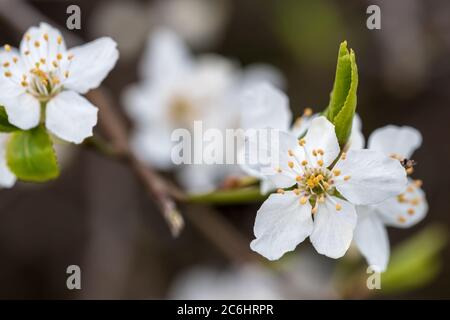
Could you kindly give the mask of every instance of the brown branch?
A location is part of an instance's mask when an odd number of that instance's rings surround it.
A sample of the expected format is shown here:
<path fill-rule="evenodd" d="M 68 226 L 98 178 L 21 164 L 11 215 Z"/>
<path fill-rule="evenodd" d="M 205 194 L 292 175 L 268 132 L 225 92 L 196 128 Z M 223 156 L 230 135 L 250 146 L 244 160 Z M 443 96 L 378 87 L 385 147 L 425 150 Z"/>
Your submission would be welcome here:
<path fill-rule="evenodd" d="M 125 122 L 114 109 L 114 103 L 104 88 L 98 88 L 88 93 L 87 97 L 95 105 L 99 108 L 99 126 L 111 143 L 113 149 L 118 157 L 128 163 L 148 191 L 150 197 L 155 201 L 159 208 L 170 229 L 173 236 L 178 236 L 184 225 L 184 221 L 178 210 L 175 201 L 171 198 L 174 194 L 181 198 L 182 192 L 173 187 L 168 188 L 169 184 L 161 177 L 149 166 L 144 164 L 136 158 L 133 152 L 131 152 L 128 142 L 128 136 Z"/>

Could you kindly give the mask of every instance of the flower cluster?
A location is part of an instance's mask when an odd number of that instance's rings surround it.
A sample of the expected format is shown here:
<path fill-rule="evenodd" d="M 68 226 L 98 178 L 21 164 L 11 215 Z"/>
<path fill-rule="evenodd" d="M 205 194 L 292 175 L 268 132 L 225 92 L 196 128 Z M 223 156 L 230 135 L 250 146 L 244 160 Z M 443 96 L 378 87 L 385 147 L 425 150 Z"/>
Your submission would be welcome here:
<path fill-rule="evenodd" d="M 286 126 L 275 126 L 274 129 L 281 130 L 278 144 L 269 146 L 269 151 L 277 152 L 269 170 L 258 165 L 245 165 L 243 170 L 262 179 L 279 190 L 269 196 L 258 211 L 254 229 L 256 239 L 251 244 L 251 248 L 271 260 L 279 259 L 284 253 L 291 251 L 308 237 L 318 252 L 333 258 L 343 257 L 353 240 L 374 269 L 382 271 L 386 269 L 389 255 L 389 247 L 385 225 L 404 227 L 412 225 L 422 219 L 426 213 L 427 206 L 424 194 L 420 187 L 421 182 L 407 179 L 407 173 L 411 173 L 411 168 L 406 169 L 401 165 L 421 143 L 420 133 L 413 128 L 388 126 L 375 131 L 369 139 L 368 148 L 364 149 L 364 137 L 361 132 L 361 125 L 358 115 L 354 118 L 353 129 L 345 149 L 340 148 L 333 124 L 324 116 L 314 115 L 308 109 L 304 116 L 296 120 L 293 126 L 286 131 Z M 247 137 L 245 151 L 261 148 L 257 140 Z M 276 99 L 268 99 L 267 95 L 277 96 L 284 95 L 273 88 L 264 92 L 267 101 L 276 101 Z M 256 97 L 263 95 L 262 91 L 254 89 L 246 95 Z M 286 100 L 279 106 L 277 114 L 286 113 Z M 262 154 L 268 150 L 260 150 Z"/>
<path fill-rule="evenodd" d="M 115 65 L 118 59 L 118 51 L 113 40 L 105 37 L 71 49 L 67 49 L 63 38 L 60 32 L 46 23 L 42 23 L 37 27 L 31 27 L 25 34 L 20 44 L 20 48 L 16 49 L 6 44 L 0 54 L 0 62 L 2 70 L 0 77 L 0 103 L 6 111 L 8 122 L 19 130 L 26 131 L 43 124 L 50 133 L 62 140 L 79 144 L 86 138 L 92 135 L 92 131 L 97 122 L 97 108 L 81 95 L 98 86 Z M 8 185 L 12 181 L 11 173 L 6 166 L 6 161 L 2 161 L 2 172 L 8 173 L 0 175 L 4 185 Z"/>
<path fill-rule="evenodd" d="M 182 166 L 178 173 L 182 184 L 193 192 L 212 191 L 226 175 L 246 173 L 260 180 L 260 187 L 263 195 L 273 191 L 257 212 L 254 229 L 255 238 L 251 243 L 252 249 L 271 260 L 276 260 L 308 238 L 319 253 L 332 258 L 343 257 L 353 241 L 375 270 L 385 271 L 389 258 L 389 242 L 385 226 L 409 227 L 423 219 L 428 209 L 421 181 L 407 178 L 413 171 L 411 155 L 421 145 L 422 137 L 418 131 L 409 127 L 386 126 L 371 133 L 366 149 L 359 116 L 355 114 L 358 77 L 354 52 L 343 41 L 339 51 L 336 79 L 329 106 L 322 114 L 314 114 L 310 108 L 291 125 L 292 117 L 287 97 L 278 87 L 282 87 L 283 80 L 278 71 L 267 65 L 252 66 L 242 69 L 226 58 L 210 55 L 194 58 L 179 37 L 168 29 L 153 31 L 140 69 L 142 81 L 130 87 L 123 96 L 127 112 L 135 123 L 130 145 L 138 157 L 160 169 L 173 169 L 172 153 L 174 144 L 171 138 L 174 129 L 183 128 L 192 130 L 195 121 L 200 120 L 204 128 L 235 129 L 271 130 L 279 134 L 277 144 L 261 146 L 249 133 L 237 152 L 242 165 L 200 165 Z M 119 55 L 116 43 L 107 37 L 67 50 L 61 32 L 42 22 L 38 27 L 32 27 L 25 33 L 18 50 L 6 44 L 0 55 L 0 186 L 11 187 L 18 178 L 30 181 L 45 181 L 58 175 L 52 137 L 78 144 L 91 135 L 97 122 L 97 108 L 81 95 L 99 86 L 115 65 Z M 270 153 L 271 157 L 252 163 L 248 152 L 260 149 L 259 154 Z"/>

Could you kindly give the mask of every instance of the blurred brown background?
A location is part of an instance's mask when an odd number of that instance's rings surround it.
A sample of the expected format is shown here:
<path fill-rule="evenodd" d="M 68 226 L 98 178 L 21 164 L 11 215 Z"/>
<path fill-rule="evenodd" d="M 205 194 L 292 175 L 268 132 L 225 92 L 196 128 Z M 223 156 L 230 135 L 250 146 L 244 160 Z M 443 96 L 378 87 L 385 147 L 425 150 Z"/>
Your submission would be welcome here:
<path fill-rule="evenodd" d="M 345 38 L 356 52 L 360 78 L 358 110 L 364 121 L 363 130 L 367 139 L 371 131 L 386 124 L 411 125 L 420 130 L 424 138 L 423 145 L 413 158 L 419 163 L 414 176 L 423 180 L 430 208 L 427 218 L 413 229 L 390 229 L 391 242 L 395 244 L 434 221 L 449 227 L 450 217 L 449 192 L 450 134 L 450 2 L 445 0 L 355 1 L 258 0 L 228 1 L 213 1 L 204 26 L 193 26 L 186 36 L 194 52 L 215 52 L 238 60 L 244 65 L 256 62 L 273 64 L 284 73 L 292 108 L 298 116 L 304 107 L 311 107 L 317 111 L 326 106 L 333 79 L 338 45 Z M 179 239 L 172 238 L 163 220 L 146 196 L 145 192 L 128 168 L 80 147 L 64 163 L 64 171 L 58 180 L 42 185 L 19 183 L 11 190 L 0 190 L 0 298 L 164 298 L 174 277 L 188 267 L 199 264 L 226 265 L 228 260 L 189 223 Z M 111 35 L 119 44 L 121 60 L 104 83 L 119 100 L 121 90 L 128 84 L 137 81 L 136 66 L 149 32 L 163 20 L 170 25 L 182 21 L 165 6 L 168 1 L 42 1 L 27 1 L 30 6 L 63 28 L 67 19 L 66 9 L 69 4 L 78 4 L 82 11 L 82 29 L 74 32 L 88 41 L 102 35 Z M 406 298 L 450 298 L 450 252 L 447 247 L 442 256 L 443 268 L 438 278 L 424 288 L 395 297 Z M 249 241 L 252 237 L 252 228 L 257 205 L 217 208 Z M 18 12 L 5 0 L 1 0 L 0 39 L 17 47 L 21 36 L 4 16 L 20 21 L 24 12 Z M 82 291 L 66 290 L 66 267 L 71 264 L 81 265 L 82 274 Z M 382 30 L 367 30 L 366 25 L 366 9 L 371 3 L 381 6 Z M 192 14 L 197 22 L 195 6 L 192 12 L 183 7 L 181 16 Z"/>

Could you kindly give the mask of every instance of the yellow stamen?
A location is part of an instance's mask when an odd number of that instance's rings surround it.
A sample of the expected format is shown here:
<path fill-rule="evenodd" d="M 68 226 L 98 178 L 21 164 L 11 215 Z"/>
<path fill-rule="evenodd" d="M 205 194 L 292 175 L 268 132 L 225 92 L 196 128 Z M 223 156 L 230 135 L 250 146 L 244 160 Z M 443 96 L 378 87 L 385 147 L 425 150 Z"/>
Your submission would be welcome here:
<path fill-rule="evenodd" d="M 5 43 L 4 48 L 7 52 L 10 52 L 11 50 L 11 46 L 7 44 L 6 45 Z"/>
<path fill-rule="evenodd" d="M 313 112 L 314 111 L 310 108 L 305 108 L 304 111 L 303 115 L 307 117 L 311 116 Z"/>
<path fill-rule="evenodd" d="M 415 211 L 413 208 L 409 208 L 407 211 L 408 214 L 410 215 L 414 215 Z"/>
<path fill-rule="evenodd" d="M 337 211 L 340 211 L 342 209 L 342 205 L 338 203 L 337 202 L 335 207 Z"/>
<path fill-rule="evenodd" d="M 317 163 L 319 166 L 323 166 L 324 163 L 322 159 L 319 159 L 317 162 Z"/>
<path fill-rule="evenodd" d="M 405 195 L 403 194 L 401 194 L 397 196 L 397 199 L 399 203 L 403 203 L 406 202 Z"/>
<path fill-rule="evenodd" d="M 340 175 L 341 173 L 342 172 L 338 169 L 334 169 L 333 172 L 334 176 L 336 176 L 336 177 Z"/>
<path fill-rule="evenodd" d="M 344 179 L 344 181 L 347 181 L 352 177 L 348 175 L 349 176 L 345 176 Z"/>
<path fill-rule="evenodd" d="M 299 144 L 300 146 L 304 146 L 306 144 L 306 140 L 302 138 L 302 139 L 299 140 Z"/>
<path fill-rule="evenodd" d="M 290 162 L 289 160 L 288 165 L 291 169 L 294 167 L 294 163 L 291 161 Z"/>
<path fill-rule="evenodd" d="M 7 71 L 4 73 L 5 77 L 11 77 L 12 76 L 11 72 Z"/>
<path fill-rule="evenodd" d="M 303 196 L 300 200 L 300 204 L 302 204 L 302 205 L 306 204 L 307 200 L 308 200 L 307 197 Z"/>

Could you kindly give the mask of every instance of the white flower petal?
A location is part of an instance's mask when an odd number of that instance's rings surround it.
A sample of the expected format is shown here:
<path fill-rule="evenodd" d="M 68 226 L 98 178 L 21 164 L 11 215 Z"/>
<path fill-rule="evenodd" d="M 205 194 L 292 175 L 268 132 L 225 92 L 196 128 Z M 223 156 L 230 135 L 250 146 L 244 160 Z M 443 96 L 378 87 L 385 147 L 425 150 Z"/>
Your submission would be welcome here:
<path fill-rule="evenodd" d="M 311 242 L 317 251 L 319 253 L 335 259 L 342 257 L 348 249 L 351 243 L 353 235 L 353 231 L 357 222 L 357 215 L 354 206 L 348 202 L 332 196 L 333 201 L 328 198 L 326 198 L 325 202 L 319 204 L 318 210 L 314 217 L 314 229 L 310 237 Z M 337 203 L 342 207 L 339 211 L 335 208 Z"/>
<path fill-rule="evenodd" d="M 317 113 L 310 116 L 303 115 L 302 117 L 295 120 L 291 128 L 291 133 L 298 138 L 300 138 L 304 136 L 309 128 L 313 120 L 321 116 Z"/>
<path fill-rule="evenodd" d="M 136 85 L 131 85 L 126 89 L 122 95 L 123 104 L 124 104 L 126 113 L 139 125 L 146 126 L 151 126 L 154 122 L 167 121 L 164 119 L 167 109 L 164 103 L 164 90 L 156 86 Z"/>
<path fill-rule="evenodd" d="M 299 154 L 298 158 L 302 158 L 303 151 L 299 148 L 297 138 L 290 134 L 274 129 L 262 129 L 258 130 L 247 130 L 247 135 L 245 139 L 245 163 L 241 165 L 245 168 L 246 172 L 253 173 L 253 175 L 258 177 L 265 176 L 271 180 L 277 188 L 284 188 L 292 186 L 296 183 L 296 173 L 287 165 L 292 159 L 289 155 L 289 150 Z M 303 169 L 297 168 L 298 172 Z"/>
<path fill-rule="evenodd" d="M 116 42 L 106 36 L 77 47 L 70 49 L 70 53 L 74 55 L 69 68 L 69 77 L 64 80 L 64 87 L 68 88 L 80 93 L 85 93 L 91 89 L 98 87 L 115 65 L 118 59 L 119 55 Z"/>
<path fill-rule="evenodd" d="M 92 136 L 93 132 L 92 131 L 97 122 L 97 115 L 98 109 L 94 106 L 86 99 L 77 93 L 72 91 L 63 91 L 49 101 L 46 108 L 46 125 L 47 129 L 60 138 L 67 141 L 79 144 L 87 137 Z"/>
<path fill-rule="evenodd" d="M 375 210 L 369 206 L 357 206 L 356 209 L 358 217 L 356 227 L 354 231 L 354 240 L 360 251 L 374 271 L 379 272 L 385 271 L 388 263 L 390 251 L 388 235 L 385 226 Z"/>
<path fill-rule="evenodd" d="M 139 128 L 133 132 L 130 143 L 133 150 L 141 160 L 159 169 L 164 170 L 170 169 L 173 165 L 171 155 L 173 144 L 171 140 L 171 131 L 163 123 L 162 125 L 143 128 Z"/>
<path fill-rule="evenodd" d="M 260 83 L 254 85 L 242 94 L 240 101 L 241 115 L 241 122 L 242 128 L 246 129 L 250 128 L 255 129 L 267 128 L 267 127 L 279 129 L 287 132 L 292 120 L 292 115 L 288 103 L 288 99 L 284 93 L 267 83 Z"/>
<path fill-rule="evenodd" d="M 375 206 L 376 210 L 387 225 L 403 228 L 407 228 L 412 226 L 423 220 L 427 213 L 428 209 L 428 205 L 424 191 L 420 187 L 416 186 L 412 180 L 410 180 L 407 189 L 401 195 L 394 197 L 388 199 Z"/>
<path fill-rule="evenodd" d="M 159 82 L 171 82 L 178 78 L 189 70 L 192 66 L 191 58 L 188 49 L 181 39 L 177 35 L 177 34 L 167 29 L 161 29 L 154 30 L 149 38 L 140 69 L 142 72 L 141 76 L 145 79 L 154 83 Z"/>
<path fill-rule="evenodd" d="M 380 152 L 369 150 L 348 150 L 345 160 L 341 159 L 338 161 L 334 168 L 340 170 L 341 174 L 334 179 L 336 187 L 341 194 L 350 202 L 357 205 L 375 204 L 400 193 L 405 189 L 407 181 L 405 169 L 401 165 L 399 161 L 391 158 Z"/>
<path fill-rule="evenodd" d="M 320 158 L 313 157 L 313 150 L 323 149 L 324 154 L 321 158 L 323 161 L 323 166 L 326 167 L 330 165 L 337 157 L 340 151 L 339 144 L 335 132 L 334 125 L 324 117 L 320 116 L 312 120 L 311 124 L 304 138 L 306 142 L 305 147 L 308 153 L 310 161 L 316 161 Z"/>
<path fill-rule="evenodd" d="M 22 57 L 29 68 L 34 68 L 36 63 L 40 63 L 40 59 L 42 58 L 46 59 L 47 64 L 41 64 L 41 67 L 46 71 L 53 61 L 57 61 L 57 53 L 65 54 L 66 48 L 64 40 L 60 31 L 46 23 L 42 22 L 38 27 L 30 27 L 25 34 L 20 44 L 20 50 Z"/>
<path fill-rule="evenodd" d="M 7 164 L 6 157 L 6 144 L 9 138 L 9 134 L 6 134 L 0 133 L 0 187 L 6 188 L 10 188 L 15 184 L 16 180 L 16 176 L 12 173 Z"/>
<path fill-rule="evenodd" d="M 219 170 L 223 166 L 217 165 L 195 165 L 193 164 L 184 166 L 177 174 L 177 178 L 182 186 L 190 193 L 205 193 L 214 191 L 217 186 L 217 182 L 215 180 L 215 174 L 214 170 Z"/>
<path fill-rule="evenodd" d="M 276 189 L 276 186 L 270 179 L 264 178 L 260 180 L 260 190 L 261 194 L 267 194 L 272 191 Z"/>
<path fill-rule="evenodd" d="M 377 129 L 370 135 L 368 143 L 368 149 L 374 150 L 382 152 L 388 155 L 397 154 L 404 158 L 410 158 L 415 150 L 422 144 L 422 137 L 419 131 L 411 127 L 405 126 L 401 127 L 390 125 Z"/>
<path fill-rule="evenodd" d="M 287 192 L 284 194 L 272 194 L 262 205 L 257 214 L 254 227 L 254 232 L 256 239 L 251 242 L 251 249 L 257 252 L 270 260 L 277 260 L 287 252 L 294 250 L 298 244 L 311 234 L 313 227 L 313 223 L 311 215 L 311 206 L 308 201 L 305 205 L 300 205 L 299 198 L 292 192 Z"/>
<path fill-rule="evenodd" d="M 26 68 L 23 60 L 19 52 L 16 48 L 11 48 L 11 50 L 7 51 L 3 49 L 0 49 L 0 65 L 3 66 L 3 71 L 0 75 L 0 81 L 5 80 L 5 85 L 8 84 L 13 85 L 17 87 L 21 87 L 20 84 L 22 77 L 25 72 Z M 12 76 L 8 78 L 5 75 L 6 70 L 10 72 Z M 24 91 L 22 87 L 22 91 Z M 7 65 L 7 67 L 4 66 Z M 1 92 L 4 93 L 4 91 Z"/>
<path fill-rule="evenodd" d="M 362 132 L 362 123 L 361 119 L 358 114 L 355 114 L 353 120 L 352 129 L 351 134 L 349 140 L 349 148 L 352 149 L 358 150 L 359 149 L 363 149 L 365 145 L 365 140 L 364 136 Z"/>
<path fill-rule="evenodd" d="M 26 93 L 21 93 L 21 94 L 14 96 L 3 97 L 0 99 L 5 108 L 10 123 L 24 130 L 31 129 L 39 124 L 40 116 L 40 104 L 38 100 L 32 96 Z"/>

